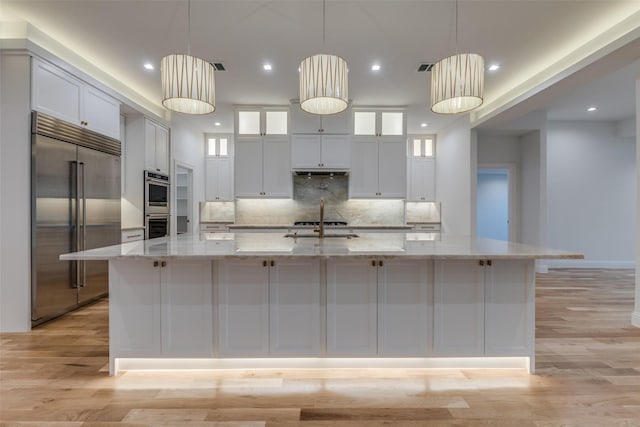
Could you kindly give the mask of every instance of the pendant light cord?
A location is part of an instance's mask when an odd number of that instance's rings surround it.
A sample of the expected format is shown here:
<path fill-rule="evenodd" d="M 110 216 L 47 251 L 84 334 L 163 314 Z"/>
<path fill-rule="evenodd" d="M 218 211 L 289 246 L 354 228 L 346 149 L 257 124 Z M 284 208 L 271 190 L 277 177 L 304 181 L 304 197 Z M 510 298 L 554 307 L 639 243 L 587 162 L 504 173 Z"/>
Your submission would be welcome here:
<path fill-rule="evenodd" d="M 326 10 L 325 4 L 325 0 L 323 0 L 323 30 L 322 35 L 323 51 L 325 47 L 325 21 L 326 13 L 325 8 Z"/>
<path fill-rule="evenodd" d="M 457 55 L 459 53 L 458 44 L 458 0 L 456 0 L 455 3 L 455 51 Z"/>
<path fill-rule="evenodd" d="M 190 0 L 188 0 L 188 40 L 187 53 L 190 57 L 190 48 L 191 30 L 191 23 L 190 4 Z"/>

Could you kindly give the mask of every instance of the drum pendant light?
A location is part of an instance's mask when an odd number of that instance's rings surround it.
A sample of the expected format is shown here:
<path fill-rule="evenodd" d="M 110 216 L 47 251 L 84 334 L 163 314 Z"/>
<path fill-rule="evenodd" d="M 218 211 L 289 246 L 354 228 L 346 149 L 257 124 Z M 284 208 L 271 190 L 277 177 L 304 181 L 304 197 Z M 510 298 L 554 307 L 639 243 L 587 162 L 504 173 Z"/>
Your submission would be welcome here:
<path fill-rule="evenodd" d="M 484 60 L 482 56 L 472 53 L 463 53 L 447 57 L 436 63 L 431 71 L 431 110 L 436 113 L 447 114 L 455 114 L 470 111 L 480 106 L 483 102 L 484 68 Z M 458 43 L 458 4 L 456 0 L 455 9 L 455 27 L 456 51 Z"/>
<path fill-rule="evenodd" d="M 171 54 L 164 57 L 161 62 L 162 103 L 168 110 L 189 114 L 205 114 L 212 113 L 215 109 L 215 89 L 214 66 L 205 60 L 190 55 L 190 0 L 188 0 L 188 43 L 187 54 Z"/>
<path fill-rule="evenodd" d="M 348 106 L 348 69 L 346 61 L 339 56 L 327 54 L 317 54 L 304 59 L 299 66 L 300 81 L 300 106 L 303 110 L 313 114 L 326 115 L 338 113 L 345 110 Z M 323 0 L 323 49 L 325 41 L 325 0 Z"/>

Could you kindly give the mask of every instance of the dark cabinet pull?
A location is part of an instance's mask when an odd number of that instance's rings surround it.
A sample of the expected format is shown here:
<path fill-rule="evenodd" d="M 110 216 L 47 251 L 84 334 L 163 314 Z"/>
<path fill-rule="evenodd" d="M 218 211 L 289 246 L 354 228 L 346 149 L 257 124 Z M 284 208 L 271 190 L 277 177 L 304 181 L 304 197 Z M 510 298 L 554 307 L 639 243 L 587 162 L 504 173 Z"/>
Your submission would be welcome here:
<path fill-rule="evenodd" d="M 492 266 L 492 260 L 487 260 L 487 264 L 488 266 Z"/>
<path fill-rule="evenodd" d="M 275 263 L 273 259 L 272 261 L 271 259 L 270 264 L 271 267 L 275 266 Z"/>
<path fill-rule="evenodd" d="M 482 260 L 480 260 L 479 263 L 480 266 L 484 266 L 484 261 Z"/>
<path fill-rule="evenodd" d="M 158 267 L 159 263 L 158 261 L 154 261 L 153 264 L 154 267 Z"/>
<path fill-rule="evenodd" d="M 376 266 L 376 262 L 377 261 L 373 260 L 371 261 L 371 265 L 375 267 Z"/>
<path fill-rule="evenodd" d="M 381 259 L 378 263 L 378 264 L 381 268 L 383 266 L 383 262 Z"/>
<path fill-rule="evenodd" d="M 161 267 L 165 267 L 167 265 L 166 261 L 162 261 L 161 263 Z"/>
<path fill-rule="evenodd" d="M 263 267 L 266 267 L 267 265 L 267 260 L 263 260 Z"/>

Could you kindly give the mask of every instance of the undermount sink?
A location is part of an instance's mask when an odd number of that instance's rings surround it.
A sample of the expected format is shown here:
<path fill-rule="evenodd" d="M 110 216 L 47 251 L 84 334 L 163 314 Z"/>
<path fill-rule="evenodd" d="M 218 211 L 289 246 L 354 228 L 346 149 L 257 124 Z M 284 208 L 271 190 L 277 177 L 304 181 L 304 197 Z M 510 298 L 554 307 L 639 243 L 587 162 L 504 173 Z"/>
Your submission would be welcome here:
<path fill-rule="evenodd" d="M 319 238 L 318 233 L 289 233 L 284 235 L 284 237 L 293 238 Z M 350 239 L 359 237 L 357 234 L 341 233 L 338 234 L 334 233 L 325 233 L 323 238 L 345 238 Z"/>

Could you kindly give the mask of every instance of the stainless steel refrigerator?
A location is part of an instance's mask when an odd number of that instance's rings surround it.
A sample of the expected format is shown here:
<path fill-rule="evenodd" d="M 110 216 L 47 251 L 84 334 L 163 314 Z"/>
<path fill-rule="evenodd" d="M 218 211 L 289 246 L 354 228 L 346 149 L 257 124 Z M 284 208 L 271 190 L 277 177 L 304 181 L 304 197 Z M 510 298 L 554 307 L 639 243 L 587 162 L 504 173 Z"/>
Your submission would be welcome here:
<path fill-rule="evenodd" d="M 59 254 L 119 244 L 121 239 L 120 194 L 120 162 L 121 142 L 37 112 L 32 112 L 32 206 L 31 213 L 32 233 L 31 276 L 32 325 L 37 325 L 106 295 L 108 291 L 108 261 L 60 261 Z"/>

